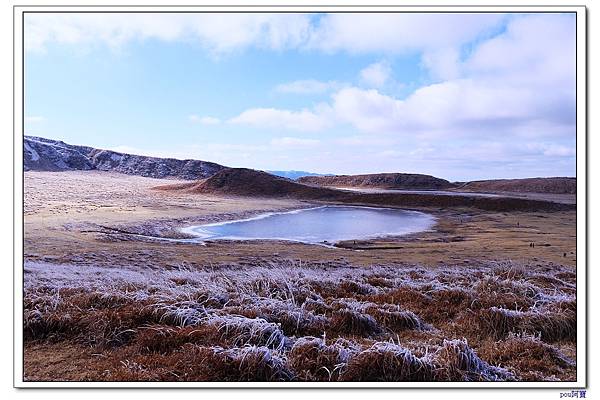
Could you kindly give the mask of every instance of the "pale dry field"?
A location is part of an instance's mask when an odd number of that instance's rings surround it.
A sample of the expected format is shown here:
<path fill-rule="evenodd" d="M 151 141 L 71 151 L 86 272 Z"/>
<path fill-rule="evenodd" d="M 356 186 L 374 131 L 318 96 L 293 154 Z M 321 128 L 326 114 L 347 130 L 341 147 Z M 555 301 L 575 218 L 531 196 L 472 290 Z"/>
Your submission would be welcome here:
<path fill-rule="evenodd" d="M 254 199 L 161 192 L 150 188 L 174 181 L 98 172 L 26 172 L 25 177 L 24 217 L 25 297 L 25 378 L 29 380 L 354 380 L 574 380 L 576 368 L 575 212 L 486 212 L 468 209 L 423 209 L 439 218 L 434 230 L 406 237 L 359 243 L 361 250 L 267 241 L 192 243 L 154 239 L 149 236 L 176 238 L 180 227 L 314 205 L 290 199 Z"/>

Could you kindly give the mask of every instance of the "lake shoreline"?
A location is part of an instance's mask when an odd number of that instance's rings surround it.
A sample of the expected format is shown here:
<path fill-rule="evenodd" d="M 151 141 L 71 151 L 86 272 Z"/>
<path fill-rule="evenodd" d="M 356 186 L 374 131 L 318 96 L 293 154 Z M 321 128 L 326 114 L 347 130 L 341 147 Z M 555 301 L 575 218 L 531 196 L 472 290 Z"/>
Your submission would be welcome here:
<path fill-rule="evenodd" d="M 287 211 L 265 213 L 254 217 L 229 221 L 218 222 L 188 227 L 181 229 L 183 233 L 197 236 L 199 241 L 213 240 L 262 240 L 291 241 L 303 243 L 330 246 L 345 240 L 379 239 L 389 237 L 395 237 L 427 231 L 435 225 L 436 221 L 435 216 L 423 212 L 385 207 L 375 207 L 340 205 L 324 205 L 316 207 Z M 374 223 L 379 213 L 385 213 L 385 222 L 389 227 L 376 228 L 371 226 L 369 232 L 361 231 L 355 221 L 351 222 L 347 219 L 355 219 L 368 220 L 370 225 Z M 288 230 L 296 224 L 302 224 L 305 228 L 293 234 Z M 340 233 L 338 228 L 336 234 L 332 233 L 332 226 L 340 225 L 345 226 Z M 308 223 L 302 219 L 310 218 L 310 214 L 318 215 L 318 219 Z M 243 224 L 256 226 L 244 233 Z M 330 220 L 340 213 L 344 215 L 334 221 Z M 327 219 L 326 227 L 318 225 Z M 269 223 L 272 228 L 264 230 Z M 263 233 L 259 233 L 261 224 L 263 228 Z M 408 228 L 406 224 L 413 224 Z"/>

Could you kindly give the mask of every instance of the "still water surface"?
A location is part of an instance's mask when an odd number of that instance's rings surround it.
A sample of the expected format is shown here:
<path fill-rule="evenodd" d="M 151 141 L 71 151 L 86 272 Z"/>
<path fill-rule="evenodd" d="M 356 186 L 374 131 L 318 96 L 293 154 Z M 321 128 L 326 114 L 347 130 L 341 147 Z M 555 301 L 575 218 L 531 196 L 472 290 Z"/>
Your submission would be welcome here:
<path fill-rule="evenodd" d="M 265 214 L 254 218 L 189 227 L 185 231 L 206 240 L 226 239 L 235 240 L 252 240 L 259 239 L 286 240 L 310 243 L 337 242 L 342 240 L 363 239 L 379 237 L 404 235 L 430 229 L 435 223 L 435 217 L 421 212 L 393 209 L 350 206 L 325 206 L 286 212 Z"/>

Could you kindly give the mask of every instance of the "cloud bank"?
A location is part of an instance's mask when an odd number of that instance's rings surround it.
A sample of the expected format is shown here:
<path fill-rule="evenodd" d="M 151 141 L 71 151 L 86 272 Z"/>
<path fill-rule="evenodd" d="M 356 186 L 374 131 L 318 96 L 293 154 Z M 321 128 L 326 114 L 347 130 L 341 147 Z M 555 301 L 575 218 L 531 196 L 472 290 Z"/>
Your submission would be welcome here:
<path fill-rule="evenodd" d="M 190 121 L 204 125 L 249 127 L 273 132 L 276 136 L 257 146 L 210 145 L 214 153 L 246 160 L 257 154 L 263 157 L 275 150 L 314 150 L 313 159 L 302 158 L 318 165 L 331 161 L 330 146 L 335 145 L 339 166 L 352 165 L 358 168 L 409 170 L 411 165 L 429 165 L 431 173 L 448 169 L 469 171 L 476 162 L 518 176 L 520 169 L 529 168 L 529 175 L 542 172 L 552 164 L 574 165 L 575 141 L 575 17 L 567 14 L 390 14 L 27 14 L 25 22 L 25 45 L 28 52 L 43 52 L 56 43 L 83 47 L 106 46 L 117 50 L 143 40 L 192 43 L 215 57 L 227 57 L 239 52 L 257 49 L 279 52 L 292 50 L 309 54 L 345 54 L 371 57 L 374 62 L 357 69 L 355 82 L 342 82 L 305 76 L 273 86 L 272 93 L 289 95 L 320 96 L 320 102 L 293 109 L 254 104 L 222 120 L 208 116 L 189 115 Z M 395 79 L 403 79 L 387 60 L 416 56 L 427 78 L 417 83 L 411 92 L 399 95 L 390 89 Z M 326 139 L 329 130 L 349 131 L 344 138 Z M 269 165 L 264 168 L 280 169 L 280 165 Z M 361 161 L 368 156 L 371 164 Z M 298 164 L 289 168 L 302 169 Z"/>

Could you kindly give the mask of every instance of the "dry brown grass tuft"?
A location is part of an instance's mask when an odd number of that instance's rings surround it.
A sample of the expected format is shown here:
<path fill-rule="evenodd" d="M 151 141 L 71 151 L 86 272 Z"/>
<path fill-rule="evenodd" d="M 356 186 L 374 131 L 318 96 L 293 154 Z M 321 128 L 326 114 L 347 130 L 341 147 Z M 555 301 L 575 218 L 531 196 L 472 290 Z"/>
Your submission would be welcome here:
<path fill-rule="evenodd" d="M 513 309 L 522 309 L 527 310 L 542 298 L 539 288 L 525 281 L 516 281 L 495 276 L 491 276 L 481 280 L 474 285 L 474 289 L 477 293 L 476 302 L 473 306 L 479 308 L 499 307 Z"/>
<path fill-rule="evenodd" d="M 436 381 L 509 381 L 515 379 L 513 375 L 506 370 L 492 366 L 480 359 L 472 348 L 470 348 L 465 340 L 444 340 L 442 346 L 433 356 L 435 365 L 434 377 Z"/>
<path fill-rule="evenodd" d="M 323 339 L 312 337 L 304 337 L 298 339 L 292 347 L 288 355 L 290 368 L 296 373 L 297 379 L 305 381 L 335 381 L 339 379 L 340 373 L 352 352 L 338 342 L 327 345 Z"/>
<path fill-rule="evenodd" d="M 338 288 L 340 292 L 344 297 L 360 295 L 367 295 L 373 293 L 374 289 L 368 284 L 349 280 L 345 280 L 339 284 Z"/>
<path fill-rule="evenodd" d="M 329 305 L 322 299 L 312 299 L 308 298 L 302 305 L 302 308 L 315 314 L 320 315 L 324 315 L 332 311 L 333 308 Z"/>
<path fill-rule="evenodd" d="M 513 371 L 522 380 L 528 381 L 555 380 L 559 377 L 563 379 L 568 372 L 575 368 L 575 362 L 564 355 L 556 348 L 549 344 L 545 343 L 538 337 L 527 335 L 510 335 L 507 340 L 498 342 L 490 341 L 481 346 L 479 353 L 490 362 Z"/>
<path fill-rule="evenodd" d="M 184 380 L 193 381 L 288 381 L 293 379 L 294 375 L 287 367 L 285 361 L 280 355 L 268 348 L 252 346 L 226 349 L 218 347 L 204 347 L 193 345 L 185 345 L 179 354 L 180 358 L 179 364 L 182 371 L 181 375 Z"/>
<path fill-rule="evenodd" d="M 84 327 L 78 337 L 86 343 L 98 347 L 112 347 L 121 346 L 129 343 L 135 335 L 138 327 L 158 322 L 158 318 L 152 310 L 143 307 L 139 308 L 132 305 L 128 305 L 114 309 L 100 310 L 94 313 L 86 314 L 80 317 L 79 322 Z"/>
<path fill-rule="evenodd" d="M 568 340 L 576 340 L 577 326 L 575 313 L 570 311 L 559 312 L 549 311 L 531 311 L 523 312 L 494 307 L 479 311 L 478 316 L 478 325 L 481 332 L 485 332 L 490 336 L 496 339 L 504 339 L 511 333 L 526 333 L 534 335 L 539 334 L 542 339 L 547 341 Z"/>
<path fill-rule="evenodd" d="M 330 319 L 330 324 L 327 329 L 328 334 L 341 335 L 348 334 L 363 337 L 369 337 L 378 335 L 382 332 L 382 328 L 372 316 L 358 311 L 346 308 L 342 308 L 334 311 Z"/>
<path fill-rule="evenodd" d="M 216 328 L 215 332 L 218 332 L 218 338 L 236 346 L 251 345 L 263 346 L 275 349 L 281 349 L 289 345 L 289 341 L 278 325 L 259 318 L 247 318 L 242 316 L 232 315 L 213 316 L 205 323 L 212 328 Z"/>
<path fill-rule="evenodd" d="M 401 310 L 398 305 L 385 304 L 379 305 L 373 304 L 365 306 L 365 312 L 374 317 L 377 322 L 393 332 L 411 329 L 418 330 L 426 330 L 430 328 L 424 323 L 420 319 L 417 315 L 410 311 Z"/>
<path fill-rule="evenodd" d="M 316 315 L 309 310 L 303 307 L 299 308 L 290 303 L 268 299 L 264 299 L 259 301 L 254 301 L 246 305 L 228 308 L 227 311 L 233 314 L 237 314 L 252 318 L 261 318 L 269 322 L 275 323 L 280 325 L 282 331 L 287 335 L 291 335 L 295 336 L 302 335 L 319 335 L 324 332 L 328 322 L 327 318 L 321 315 Z"/>
<path fill-rule="evenodd" d="M 421 290 L 412 285 L 401 284 L 400 286 L 381 293 L 364 297 L 365 300 L 379 304 L 385 303 L 390 304 L 397 305 L 403 309 L 415 312 L 428 322 L 431 322 L 439 319 L 439 310 L 431 310 L 436 307 L 431 296 L 425 293 L 427 290 Z"/>
<path fill-rule="evenodd" d="M 289 381 L 295 377 L 286 364 L 286 360 L 278 353 L 265 347 L 257 346 L 252 346 L 225 348 L 218 346 L 204 346 L 188 343 L 177 350 L 166 354 L 155 354 L 137 355 L 129 353 L 118 354 L 123 358 L 106 371 L 106 379 L 117 381 L 175 381 L 212 382 L 243 381 Z"/>
<path fill-rule="evenodd" d="M 154 325 L 143 327 L 139 329 L 135 339 L 136 344 L 142 353 L 153 353 L 168 354 L 180 348 L 186 343 L 203 344 L 216 343 L 216 332 L 212 331 L 207 326 L 197 327 L 173 327 L 162 325 Z"/>
<path fill-rule="evenodd" d="M 396 344 L 384 342 L 378 342 L 367 349 L 350 358 L 339 380 L 348 381 L 365 381 L 369 382 L 380 381 L 431 381 L 434 376 L 434 372 L 433 365 L 427 360 L 416 357 L 412 352 Z"/>
<path fill-rule="evenodd" d="M 70 314 L 60 314 L 54 313 L 50 314 L 46 314 L 34 309 L 35 310 L 25 310 L 24 317 L 24 327 L 23 336 L 25 341 L 47 339 L 57 340 L 63 337 L 74 335 L 81 331 L 81 327 L 76 322 Z"/>

